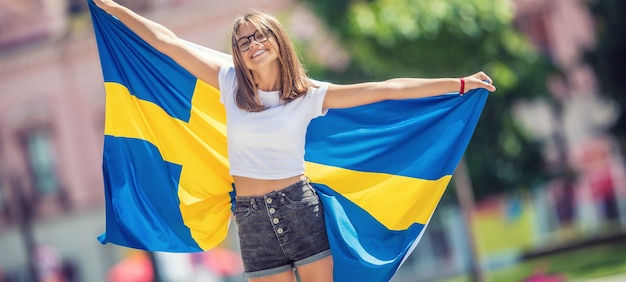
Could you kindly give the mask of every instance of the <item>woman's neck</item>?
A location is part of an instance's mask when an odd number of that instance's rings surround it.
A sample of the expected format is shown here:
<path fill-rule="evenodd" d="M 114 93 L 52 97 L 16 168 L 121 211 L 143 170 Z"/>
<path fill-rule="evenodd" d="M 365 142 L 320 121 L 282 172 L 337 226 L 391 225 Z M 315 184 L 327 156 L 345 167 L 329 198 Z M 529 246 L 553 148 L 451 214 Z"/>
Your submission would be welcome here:
<path fill-rule="evenodd" d="M 252 74 L 254 81 L 258 89 L 269 92 L 271 91 L 282 90 L 282 82 L 281 84 L 282 77 L 280 74 L 280 69 L 278 64 L 272 64 L 261 70 L 253 70 Z"/>

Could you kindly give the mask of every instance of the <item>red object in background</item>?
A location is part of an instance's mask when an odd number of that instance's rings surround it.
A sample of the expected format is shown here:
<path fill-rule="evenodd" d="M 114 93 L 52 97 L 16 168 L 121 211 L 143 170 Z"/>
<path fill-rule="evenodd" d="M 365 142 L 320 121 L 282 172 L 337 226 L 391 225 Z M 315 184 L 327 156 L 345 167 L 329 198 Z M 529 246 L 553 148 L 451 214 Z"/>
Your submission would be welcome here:
<path fill-rule="evenodd" d="M 536 268 L 532 274 L 521 281 L 526 282 L 563 282 L 567 281 L 566 276 L 562 274 L 558 273 L 554 274 L 550 274 L 546 273 L 546 270 L 547 266 L 543 264 L 539 264 Z"/>
<path fill-rule="evenodd" d="M 202 253 L 202 261 L 205 266 L 209 268 L 212 272 L 221 276 L 222 277 L 235 275 L 239 274 L 243 272 L 243 263 L 241 258 L 239 254 L 226 248 L 217 247 L 213 249 Z"/>
<path fill-rule="evenodd" d="M 557 274 L 550 275 L 541 273 L 537 273 L 530 276 L 523 280 L 523 282 L 563 282 L 567 281 L 563 275 Z"/>
<path fill-rule="evenodd" d="M 154 273 L 151 261 L 147 253 L 139 252 L 131 255 L 115 265 L 108 271 L 108 282 L 152 282 L 154 279 Z"/>
<path fill-rule="evenodd" d="M 578 173 L 578 177 L 588 183 L 595 201 L 602 201 L 614 198 L 614 184 L 612 172 L 613 161 L 612 160 L 614 152 L 612 150 L 611 144 L 605 138 L 596 138 L 587 141 L 576 148 L 573 154 L 572 159 L 573 164 Z"/>
<path fill-rule="evenodd" d="M 593 171 L 588 174 L 589 182 L 593 192 L 596 200 L 602 200 L 612 198 L 614 197 L 614 189 L 613 178 L 611 172 L 611 166 L 607 165 L 599 168 L 597 170 Z"/>

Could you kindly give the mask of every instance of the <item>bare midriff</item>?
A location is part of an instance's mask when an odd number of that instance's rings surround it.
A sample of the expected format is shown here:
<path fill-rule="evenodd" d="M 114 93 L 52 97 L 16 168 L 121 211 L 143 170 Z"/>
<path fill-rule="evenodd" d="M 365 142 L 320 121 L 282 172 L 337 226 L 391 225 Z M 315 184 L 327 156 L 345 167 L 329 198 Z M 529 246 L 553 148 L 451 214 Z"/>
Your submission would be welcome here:
<path fill-rule="evenodd" d="M 290 178 L 271 180 L 250 178 L 241 176 L 233 176 L 234 183 L 236 188 L 236 192 L 237 196 L 259 196 L 264 195 L 270 192 L 279 190 L 287 187 L 303 179 L 304 177 L 302 174 L 297 176 L 289 177 Z"/>

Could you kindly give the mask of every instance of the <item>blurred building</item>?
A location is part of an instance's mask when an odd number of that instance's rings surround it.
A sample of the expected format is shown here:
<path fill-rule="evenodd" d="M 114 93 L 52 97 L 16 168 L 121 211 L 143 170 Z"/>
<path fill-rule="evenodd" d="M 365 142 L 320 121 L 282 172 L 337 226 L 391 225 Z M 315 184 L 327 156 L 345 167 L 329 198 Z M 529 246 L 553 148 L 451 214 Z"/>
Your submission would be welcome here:
<path fill-rule="evenodd" d="M 616 120 L 619 108 L 610 101 L 602 100 L 599 95 L 600 90 L 592 69 L 584 60 L 585 52 L 595 45 L 595 32 L 593 20 L 586 6 L 587 1 L 555 0 L 514 0 L 517 10 L 517 24 L 540 50 L 553 61 L 563 74 L 549 78 L 548 86 L 551 93 L 558 103 L 555 108 L 546 101 L 521 102 L 517 108 L 517 116 L 520 120 L 537 139 L 544 144 L 544 156 L 548 168 L 555 174 L 562 174 L 561 178 L 547 184 L 548 190 L 553 190 L 552 201 L 561 208 L 573 205 L 572 201 L 579 206 L 587 206 L 585 214 L 574 214 L 570 211 L 569 218 L 562 219 L 583 225 L 592 232 L 597 228 L 600 222 L 614 223 L 619 230 L 626 230 L 626 170 L 623 157 L 614 138 L 610 136 L 608 130 Z"/>
<path fill-rule="evenodd" d="M 116 246 L 101 246 L 95 238 L 104 231 L 103 181 L 101 171 L 104 119 L 104 89 L 101 71 L 86 0 L 0 0 L 0 273 L 17 281 L 31 281 L 31 273 L 37 273 L 42 280 L 63 270 L 77 279 L 68 281 L 105 281 L 108 270 L 129 252 Z M 252 8 L 273 12 L 281 11 L 291 7 L 286 0 L 235 1 L 165 0 L 129 0 L 119 2 L 171 28 L 185 39 L 229 53 L 230 28 L 236 16 Z"/>

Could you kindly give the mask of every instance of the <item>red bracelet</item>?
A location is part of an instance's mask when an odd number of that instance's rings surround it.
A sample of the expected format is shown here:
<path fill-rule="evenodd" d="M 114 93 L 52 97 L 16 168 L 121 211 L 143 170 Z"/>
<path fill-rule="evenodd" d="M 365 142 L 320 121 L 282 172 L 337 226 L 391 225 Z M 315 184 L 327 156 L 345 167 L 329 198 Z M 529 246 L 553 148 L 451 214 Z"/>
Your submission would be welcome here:
<path fill-rule="evenodd" d="M 461 84 L 460 88 L 459 95 L 463 95 L 465 92 L 465 82 L 464 78 L 460 78 L 460 82 Z"/>

